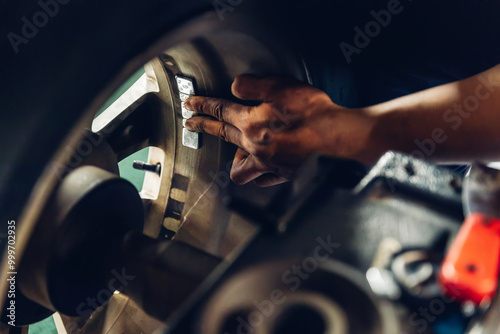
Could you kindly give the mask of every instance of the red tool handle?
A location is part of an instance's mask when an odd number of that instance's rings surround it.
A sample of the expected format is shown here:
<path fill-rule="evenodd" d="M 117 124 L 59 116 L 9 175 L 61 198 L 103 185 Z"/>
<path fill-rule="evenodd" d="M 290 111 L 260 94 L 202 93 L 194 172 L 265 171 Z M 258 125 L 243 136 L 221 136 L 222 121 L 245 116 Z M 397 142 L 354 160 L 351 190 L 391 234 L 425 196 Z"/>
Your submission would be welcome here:
<path fill-rule="evenodd" d="M 456 298 L 456 300 L 461 302 L 470 301 L 477 305 L 490 301 L 493 297 L 497 288 L 500 257 L 500 219 L 490 216 L 478 213 L 471 213 L 464 222 L 457 236 L 449 250 L 442 265 L 439 275 L 439 281 L 446 295 Z"/>

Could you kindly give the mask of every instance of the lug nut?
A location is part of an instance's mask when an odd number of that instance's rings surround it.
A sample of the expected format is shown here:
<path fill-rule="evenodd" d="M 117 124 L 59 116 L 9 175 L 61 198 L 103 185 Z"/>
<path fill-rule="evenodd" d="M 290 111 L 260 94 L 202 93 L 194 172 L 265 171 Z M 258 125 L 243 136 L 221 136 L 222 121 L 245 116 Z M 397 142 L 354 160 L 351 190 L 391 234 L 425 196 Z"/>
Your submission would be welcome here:
<path fill-rule="evenodd" d="M 139 170 L 143 170 L 145 171 L 157 173 L 159 176 L 161 172 L 161 164 L 159 163 L 155 165 L 156 164 L 145 163 L 147 162 L 139 161 L 135 160 L 133 163 L 133 168 Z"/>

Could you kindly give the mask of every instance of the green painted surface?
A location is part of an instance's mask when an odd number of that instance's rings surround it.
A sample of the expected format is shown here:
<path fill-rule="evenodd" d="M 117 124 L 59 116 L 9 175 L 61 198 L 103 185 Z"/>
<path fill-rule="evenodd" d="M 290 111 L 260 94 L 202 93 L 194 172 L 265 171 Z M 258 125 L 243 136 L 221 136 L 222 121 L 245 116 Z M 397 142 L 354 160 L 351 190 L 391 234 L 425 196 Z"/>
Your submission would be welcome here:
<path fill-rule="evenodd" d="M 53 317 L 51 316 L 35 324 L 29 326 L 29 334 L 58 334 Z"/>
<path fill-rule="evenodd" d="M 140 191 L 142 188 L 145 172 L 136 170 L 132 168 L 133 161 L 138 160 L 147 161 L 149 150 L 150 149 L 146 148 L 133 154 L 119 162 L 119 166 L 120 176 L 125 179 L 129 181 Z M 110 105 L 124 93 L 145 73 L 144 68 L 142 68 L 134 74 L 108 99 L 96 114 L 95 118 L 110 106 Z"/>
<path fill-rule="evenodd" d="M 116 92 L 112 94 L 112 95 L 103 105 L 98 111 L 95 116 L 96 117 L 102 113 L 105 110 L 128 89 L 142 76 L 145 72 L 144 68 L 141 68 L 141 69 L 132 75 L 125 83 L 120 86 Z"/>
<path fill-rule="evenodd" d="M 129 181 L 140 191 L 142 188 L 145 172 L 136 170 L 132 168 L 133 161 L 138 160 L 147 161 L 149 152 L 149 148 L 145 148 L 133 154 L 119 162 L 119 166 L 120 176 Z M 105 110 L 129 88 L 145 73 L 143 67 L 137 72 L 114 93 L 99 110 L 96 114 L 95 118 Z M 53 317 L 51 316 L 35 324 L 29 326 L 29 334 L 58 334 Z"/>
<path fill-rule="evenodd" d="M 136 188 L 139 192 L 142 189 L 145 173 L 144 171 L 137 170 L 132 167 L 134 160 L 139 160 L 147 162 L 149 152 L 149 148 L 145 148 L 133 154 L 119 162 L 119 168 L 120 176 L 126 179 L 132 183 Z"/>
<path fill-rule="evenodd" d="M 149 152 L 149 148 L 145 148 L 127 157 L 119 162 L 119 168 L 120 176 L 125 179 L 129 181 L 135 186 L 138 191 L 141 191 L 144 179 L 145 172 L 133 169 L 132 165 L 134 160 L 139 160 L 147 162 Z M 117 99 L 145 73 L 144 68 L 140 68 L 142 69 L 137 72 L 131 76 L 132 77 L 116 91 L 111 97 L 103 106 L 100 111 L 101 112 L 103 111 Z"/>

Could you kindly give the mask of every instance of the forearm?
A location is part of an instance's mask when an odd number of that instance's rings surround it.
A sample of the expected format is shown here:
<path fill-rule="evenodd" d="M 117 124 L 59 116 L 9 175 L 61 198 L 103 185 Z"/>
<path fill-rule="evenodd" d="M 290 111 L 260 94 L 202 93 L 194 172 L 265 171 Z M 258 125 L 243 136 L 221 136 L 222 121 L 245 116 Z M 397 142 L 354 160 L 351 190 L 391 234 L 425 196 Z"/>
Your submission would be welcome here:
<path fill-rule="evenodd" d="M 183 105 L 198 114 L 186 121 L 186 129 L 214 135 L 239 147 L 233 162 L 231 177 L 234 182 L 243 184 L 252 180 L 260 185 L 267 186 L 287 180 L 308 155 L 314 152 L 332 156 L 353 159 L 366 163 L 374 163 L 386 150 L 396 150 L 439 162 L 462 162 L 474 159 L 489 160 L 500 160 L 500 65 L 469 79 L 430 89 L 370 107 L 353 110 L 334 104 L 327 94 L 313 87 L 293 80 L 277 77 L 239 76 L 232 85 L 233 95 L 242 100 L 263 102 L 255 106 L 246 106 L 228 100 L 205 97 L 191 97 Z"/>
<path fill-rule="evenodd" d="M 475 159 L 488 160 L 500 160 L 500 64 L 484 72 L 464 80 L 436 87 L 360 110 L 375 120 L 369 134 L 364 160 L 369 160 L 387 150 L 396 150 L 408 153 L 437 162 L 463 162 Z"/>

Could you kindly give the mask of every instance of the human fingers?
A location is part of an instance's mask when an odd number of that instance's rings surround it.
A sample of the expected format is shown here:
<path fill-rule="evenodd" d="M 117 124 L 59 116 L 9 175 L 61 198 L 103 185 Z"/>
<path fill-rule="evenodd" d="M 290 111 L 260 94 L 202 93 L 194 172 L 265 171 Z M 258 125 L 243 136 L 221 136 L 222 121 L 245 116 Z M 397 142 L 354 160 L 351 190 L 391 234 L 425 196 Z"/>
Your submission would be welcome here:
<path fill-rule="evenodd" d="M 248 100 L 268 102 L 273 101 L 278 93 L 284 88 L 297 86 L 303 83 L 294 79 L 273 76 L 265 77 L 247 74 L 243 74 L 236 77 L 232 85 L 232 92 L 235 97 L 244 100 Z"/>
<path fill-rule="evenodd" d="M 208 117 L 200 116 L 194 116 L 187 120 L 186 121 L 185 125 L 188 130 L 196 132 L 202 132 L 216 136 L 226 141 L 234 144 L 238 146 L 238 147 L 242 147 L 242 134 L 240 130 L 229 124 L 224 122 L 218 121 L 214 119 Z"/>
<path fill-rule="evenodd" d="M 230 175 L 231 178 L 235 183 L 240 185 L 245 184 L 255 179 L 268 172 L 269 172 L 268 168 L 260 162 L 252 155 L 249 154 L 242 149 L 238 149 L 235 155 Z"/>
<path fill-rule="evenodd" d="M 240 129 L 244 123 L 251 108 L 225 99 L 197 96 L 192 96 L 185 101 L 184 106 L 187 109 L 193 111 L 198 114 L 211 116 L 222 122 L 228 123 Z"/>

